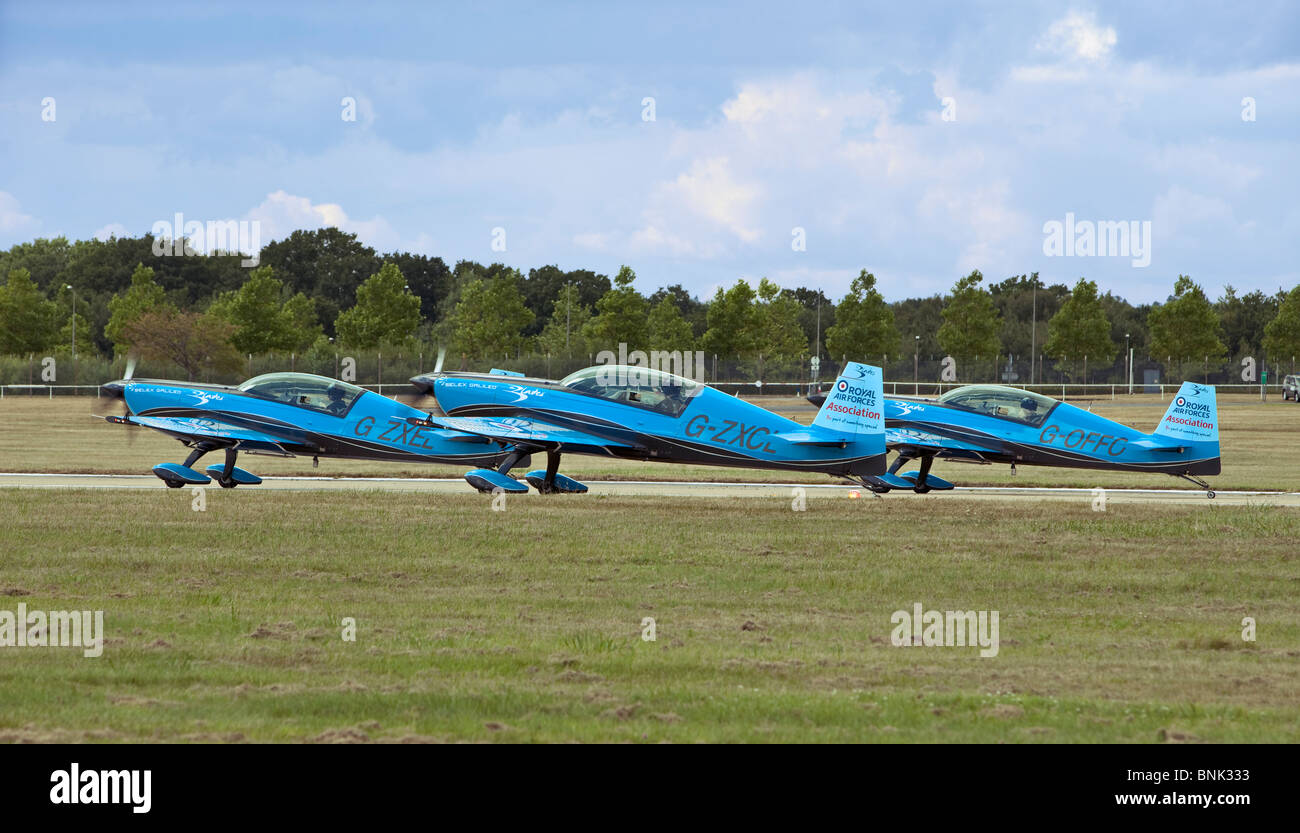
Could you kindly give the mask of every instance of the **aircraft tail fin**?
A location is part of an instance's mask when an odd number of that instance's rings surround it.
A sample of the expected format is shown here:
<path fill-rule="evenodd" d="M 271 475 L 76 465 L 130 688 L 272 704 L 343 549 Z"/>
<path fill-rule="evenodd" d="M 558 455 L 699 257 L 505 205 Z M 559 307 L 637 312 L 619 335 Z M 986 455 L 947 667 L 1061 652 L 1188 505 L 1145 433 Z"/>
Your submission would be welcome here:
<path fill-rule="evenodd" d="M 813 423 L 814 427 L 852 438 L 856 442 L 866 442 L 878 447 L 880 454 L 885 450 L 883 371 L 877 367 L 849 361 L 831 387 Z"/>
<path fill-rule="evenodd" d="M 1184 382 L 1154 432 L 1155 436 L 1190 442 L 1219 442 L 1219 430 L 1215 387 L 1191 382 Z"/>

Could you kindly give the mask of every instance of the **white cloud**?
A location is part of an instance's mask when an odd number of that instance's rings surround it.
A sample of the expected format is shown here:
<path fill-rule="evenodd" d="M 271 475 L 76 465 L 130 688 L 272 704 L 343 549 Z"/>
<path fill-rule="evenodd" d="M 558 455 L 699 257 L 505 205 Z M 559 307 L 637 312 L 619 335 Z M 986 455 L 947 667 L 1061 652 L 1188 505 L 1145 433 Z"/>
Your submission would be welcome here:
<path fill-rule="evenodd" d="M 123 224 L 114 222 L 104 226 L 94 232 L 94 238 L 102 242 L 106 241 L 114 237 L 120 238 L 131 237 L 129 230 Z"/>
<path fill-rule="evenodd" d="M 1113 27 L 1099 25 L 1094 14 L 1071 11 L 1062 18 L 1052 23 L 1037 44 L 1038 49 L 1051 52 L 1071 60 L 1079 60 L 1091 63 L 1103 62 L 1108 58 L 1117 41 L 1117 33 Z"/>
<path fill-rule="evenodd" d="M 23 213 L 19 201 L 9 193 L 0 190 L 0 233 L 17 236 L 34 232 L 41 225 L 33 216 Z"/>
<path fill-rule="evenodd" d="M 742 242 L 755 243 L 760 234 L 754 223 L 754 215 L 762 189 L 756 183 L 739 181 L 734 174 L 726 157 L 714 157 L 694 161 L 689 172 L 680 174 L 673 182 L 662 185 L 656 195 L 653 213 L 678 217 L 685 215 L 706 220 L 729 231 Z"/>
<path fill-rule="evenodd" d="M 395 250 L 403 245 L 399 235 L 387 220 L 380 216 L 364 221 L 351 219 L 340 205 L 331 203 L 314 203 L 307 197 L 295 196 L 280 190 L 267 195 L 264 201 L 246 213 L 243 219 L 259 221 L 261 228 L 261 239 L 266 242 L 283 239 L 296 230 L 309 230 L 332 227 L 355 234 L 365 243 L 382 252 Z M 423 235 L 417 243 L 429 244 L 428 238 Z"/>

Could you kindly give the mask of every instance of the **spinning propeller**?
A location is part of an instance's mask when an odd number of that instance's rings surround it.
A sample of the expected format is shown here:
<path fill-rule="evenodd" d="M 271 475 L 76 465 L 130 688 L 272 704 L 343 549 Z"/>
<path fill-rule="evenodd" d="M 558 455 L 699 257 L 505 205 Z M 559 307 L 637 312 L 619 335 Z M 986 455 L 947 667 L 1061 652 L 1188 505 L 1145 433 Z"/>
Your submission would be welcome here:
<path fill-rule="evenodd" d="M 132 380 L 136 364 L 136 358 L 128 355 L 124 377 L 116 381 L 106 383 L 100 386 L 100 395 L 96 403 L 95 410 L 100 414 L 105 414 L 119 401 L 122 405 L 122 416 L 130 416 L 130 410 L 124 401 L 124 386 Z"/>
<path fill-rule="evenodd" d="M 132 380 L 137 361 L 136 357 L 128 355 L 124 377 L 119 380 L 106 383 L 100 387 L 100 395 L 94 404 L 94 409 L 100 416 L 107 415 L 117 402 L 121 404 L 121 415 L 109 415 L 111 420 L 122 419 L 124 424 L 135 427 L 133 423 L 124 420 L 132 415 L 124 397 L 124 387 Z M 136 436 L 135 429 L 127 432 L 128 443 L 134 443 Z"/>
<path fill-rule="evenodd" d="M 418 384 L 412 383 L 411 390 L 394 395 L 395 399 L 415 409 L 424 411 L 433 416 L 445 416 L 433 395 L 432 385 L 426 384 Z M 431 374 L 439 374 L 442 370 L 446 354 L 446 348 L 440 348 Z"/>

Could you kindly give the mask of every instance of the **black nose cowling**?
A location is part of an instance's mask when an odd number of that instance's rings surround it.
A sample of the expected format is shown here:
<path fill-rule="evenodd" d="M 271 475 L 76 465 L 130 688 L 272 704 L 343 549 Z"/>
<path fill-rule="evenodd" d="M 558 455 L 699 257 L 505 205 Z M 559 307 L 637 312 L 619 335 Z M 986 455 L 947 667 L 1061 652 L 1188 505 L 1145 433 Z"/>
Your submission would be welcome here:
<path fill-rule="evenodd" d="M 442 374 L 426 374 L 409 378 L 410 383 L 422 394 L 428 395 L 432 395 L 434 391 L 434 382 Z"/>

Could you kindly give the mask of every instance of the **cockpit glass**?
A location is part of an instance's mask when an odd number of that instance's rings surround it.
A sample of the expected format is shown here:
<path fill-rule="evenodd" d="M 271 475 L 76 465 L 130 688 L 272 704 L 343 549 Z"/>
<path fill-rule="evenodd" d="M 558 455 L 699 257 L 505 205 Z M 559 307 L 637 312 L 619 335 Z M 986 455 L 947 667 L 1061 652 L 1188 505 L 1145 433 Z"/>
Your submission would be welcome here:
<path fill-rule="evenodd" d="M 599 365 L 572 373 L 560 381 L 560 385 L 571 390 L 644 408 L 673 417 L 681 415 L 704 386 L 693 380 L 645 367 L 612 365 Z"/>
<path fill-rule="evenodd" d="M 356 386 L 330 378 L 300 373 L 271 373 L 252 378 L 240 385 L 239 390 L 261 397 L 339 417 L 345 415 L 355 400 L 365 390 Z"/>
<path fill-rule="evenodd" d="M 1048 414 L 1059 402 L 1052 398 L 1021 389 L 999 386 L 966 386 L 949 391 L 939 398 L 940 403 L 962 408 L 986 415 L 1007 419 L 1038 428 L 1046 419 Z"/>

